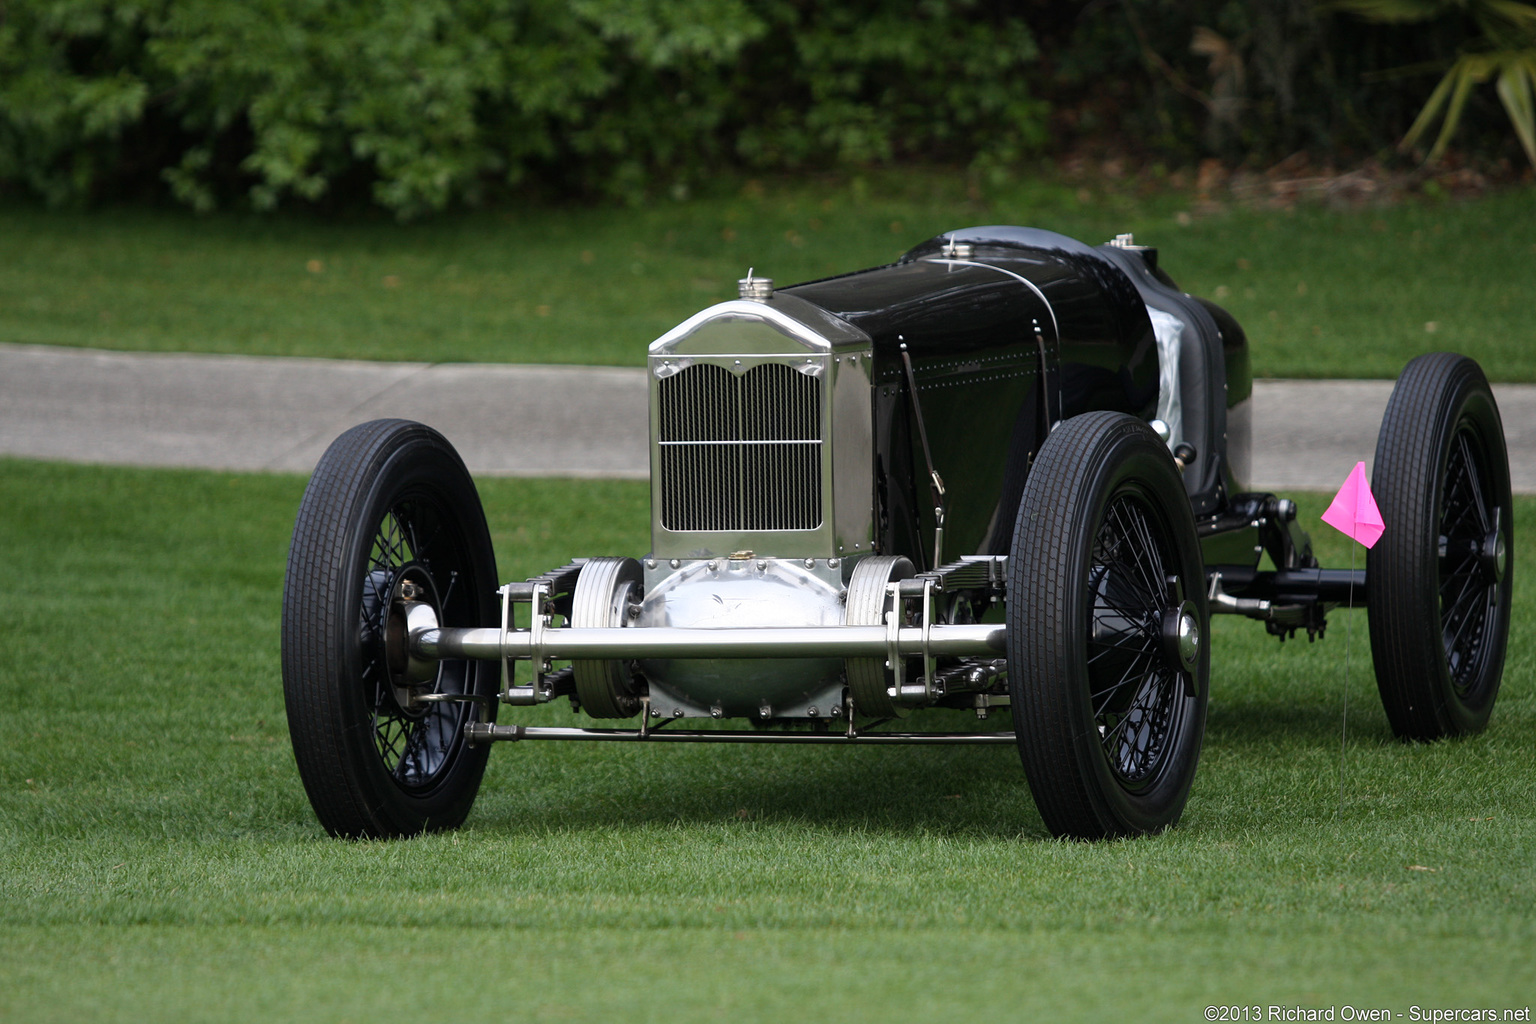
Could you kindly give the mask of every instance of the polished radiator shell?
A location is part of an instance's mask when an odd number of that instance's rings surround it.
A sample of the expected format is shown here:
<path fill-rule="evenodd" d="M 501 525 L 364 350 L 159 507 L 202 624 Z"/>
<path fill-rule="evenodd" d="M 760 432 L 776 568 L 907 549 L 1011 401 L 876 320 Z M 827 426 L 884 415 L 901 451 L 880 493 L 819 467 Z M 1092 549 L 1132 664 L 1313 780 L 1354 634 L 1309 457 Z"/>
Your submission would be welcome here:
<path fill-rule="evenodd" d="M 653 555 L 659 558 L 712 558 L 740 552 L 826 559 L 868 554 L 872 545 L 871 347 L 868 335 L 806 301 L 780 294 L 761 300 L 734 300 L 705 309 L 651 345 L 649 356 Z"/>

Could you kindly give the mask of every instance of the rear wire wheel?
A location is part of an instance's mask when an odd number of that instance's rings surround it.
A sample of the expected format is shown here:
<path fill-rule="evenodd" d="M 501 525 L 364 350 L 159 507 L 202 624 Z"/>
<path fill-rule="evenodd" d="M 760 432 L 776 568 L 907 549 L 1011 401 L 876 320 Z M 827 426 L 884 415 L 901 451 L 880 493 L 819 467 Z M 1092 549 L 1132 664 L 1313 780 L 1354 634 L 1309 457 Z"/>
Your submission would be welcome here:
<path fill-rule="evenodd" d="M 418 700 L 432 694 L 474 694 L 493 719 L 500 666 L 489 661 L 422 661 L 409 656 L 408 628 L 422 622 L 468 627 L 494 626 L 499 622 L 494 555 L 477 491 L 460 458 L 445 438 L 427 426 L 403 420 L 378 420 L 355 427 L 337 438 L 320 460 L 302 499 L 294 530 L 284 589 L 282 650 L 285 702 L 299 774 L 322 826 L 335 836 L 384 838 L 455 827 L 464 821 L 478 791 L 489 749 L 468 744 L 463 729 L 478 712 L 476 702 Z"/>
<path fill-rule="evenodd" d="M 1373 661 L 1382 702 L 1395 735 L 1403 739 L 1429 740 L 1481 731 L 1488 722 L 1501 681 L 1511 617 L 1513 522 L 1508 458 L 1500 414 L 1485 377 L 1475 361 L 1450 353 L 1431 353 L 1411 361 L 1392 392 L 1378 440 L 1372 484 L 1386 530 L 1367 556 L 1368 604 Z"/>
<path fill-rule="evenodd" d="M 1008 564 L 1008 665 L 1015 729 L 1029 784 L 1046 825 L 1058 837 L 1097 839 L 1157 832 L 1178 820 L 1188 797 L 1203 737 L 1209 678 L 1208 625 L 1203 566 L 1191 509 L 1177 469 L 1165 445 L 1147 425 L 1121 413 L 1090 413 L 1062 423 L 1043 445 L 1024 487 Z"/>

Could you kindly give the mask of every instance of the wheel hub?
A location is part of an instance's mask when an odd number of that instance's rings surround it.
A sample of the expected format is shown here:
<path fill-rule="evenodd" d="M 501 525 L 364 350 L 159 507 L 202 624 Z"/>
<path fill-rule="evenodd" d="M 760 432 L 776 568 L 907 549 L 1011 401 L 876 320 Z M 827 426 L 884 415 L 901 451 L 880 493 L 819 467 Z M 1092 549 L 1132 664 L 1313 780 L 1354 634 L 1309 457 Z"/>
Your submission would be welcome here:
<path fill-rule="evenodd" d="M 397 572 L 391 587 L 384 631 L 385 663 L 396 702 L 405 710 L 412 710 L 412 691 L 436 679 L 440 666 L 439 661 L 420 657 L 412 651 L 410 635 L 420 630 L 437 628 L 441 624 L 438 610 L 439 600 L 431 577 L 422 565 L 409 564 Z"/>
<path fill-rule="evenodd" d="M 1197 666 L 1202 638 L 1193 603 L 1187 600 L 1176 607 L 1165 610 L 1162 619 L 1162 634 L 1165 652 L 1168 658 L 1185 670 L 1193 672 Z"/>
<path fill-rule="evenodd" d="M 1502 582 L 1507 569 L 1508 557 L 1506 542 L 1500 530 L 1496 529 L 1485 538 L 1480 546 L 1480 557 L 1484 570 L 1491 578 L 1494 583 Z"/>

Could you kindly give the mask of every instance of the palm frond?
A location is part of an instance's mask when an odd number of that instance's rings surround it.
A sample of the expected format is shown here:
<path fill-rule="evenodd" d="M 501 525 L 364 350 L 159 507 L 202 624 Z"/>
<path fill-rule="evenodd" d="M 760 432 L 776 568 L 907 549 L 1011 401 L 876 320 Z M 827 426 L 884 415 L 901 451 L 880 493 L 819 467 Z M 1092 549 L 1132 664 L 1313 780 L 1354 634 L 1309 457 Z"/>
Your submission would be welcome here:
<path fill-rule="evenodd" d="M 1448 77 L 1454 77 L 1454 87 L 1447 102 L 1441 131 L 1426 160 L 1432 163 L 1440 158 L 1444 153 L 1465 109 L 1472 87 L 1487 78 L 1486 58 L 1464 54 L 1453 67 Z"/>
<path fill-rule="evenodd" d="M 1407 152 L 1413 147 L 1441 113 L 1457 79 L 1457 70 L 1454 66 L 1438 83 L 1399 145 L 1399 151 Z"/>
<path fill-rule="evenodd" d="M 1505 37 L 1500 27 L 1517 35 L 1530 33 L 1536 30 L 1536 5 L 1518 0 L 1474 0 L 1469 5 L 1470 11 L 1488 35 L 1496 40 Z"/>
<path fill-rule="evenodd" d="M 1320 7 L 1352 13 L 1366 20 L 1381 23 L 1411 23 L 1429 20 L 1462 8 L 1464 4 L 1455 0 L 1326 0 Z"/>
<path fill-rule="evenodd" d="M 1536 51 L 1528 51 L 1505 65 L 1496 83 L 1497 92 L 1531 163 L 1536 167 L 1536 100 L 1532 97 L 1536 89 Z"/>

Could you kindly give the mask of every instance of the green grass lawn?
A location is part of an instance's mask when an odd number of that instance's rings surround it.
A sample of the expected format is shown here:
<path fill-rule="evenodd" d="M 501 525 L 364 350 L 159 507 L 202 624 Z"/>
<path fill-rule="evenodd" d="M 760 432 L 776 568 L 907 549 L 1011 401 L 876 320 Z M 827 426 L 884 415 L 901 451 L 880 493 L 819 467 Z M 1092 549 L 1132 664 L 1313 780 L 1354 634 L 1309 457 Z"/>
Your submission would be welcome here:
<path fill-rule="evenodd" d="M 76 467 L 0 460 L 0 614 L 7 625 L 0 674 L 0 1020 L 786 1020 L 1202 1020 L 1206 1004 L 1386 1007 L 1525 1007 L 1536 995 L 1536 660 L 1535 499 L 1517 499 L 1516 630 L 1494 723 L 1481 737 L 1418 747 L 1393 742 L 1373 689 L 1365 616 L 1336 614 L 1325 642 L 1277 644 L 1249 622 L 1218 621 L 1212 705 L 1203 762 L 1182 825 L 1158 838 L 1086 846 L 1047 838 L 1012 749 L 659 747 L 533 743 L 498 747 L 469 826 L 456 833 L 390 843 L 344 843 L 325 838 L 306 803 L 288 747 L 277 660 L 280 580 L 302 478 Z M 648 520 L 643 483 L 495 480 L 483 484 L 504 578 L 520 577 L 578 554 L 643 554 Z M 1302 506 L 1329 565 L 1350 564 L 1342 538 L 1315 522 L 1323 501 L 1313 495 Z M 1350 702 L 1343 812 L 1339 813 L 1340 712 Z M 521 715 L 570 723 L 570 712 L 551 706 Z"/>
<path fill-rule="evenodd" d="M 749 266 L 783 284 L 885 263 L 916 243 L 945 230 L 990 222 L 1047 227 L 1097 243 L 1125 230 L 1162 249 L 1164 265 L 1185 288 L 1228 305 L 1252 336 L 1256 373 L 1282 377 L 1394 377 L 1414 354 L 1441 348 L 1473 354 L 1495 380 L 1536 380 L 1536 346 L 1528 313 L 1536 299 L 1536 189 L 1514 189 L 1473 201 L 1429 201 L 1335 211 L 1314 204 L 1289 211 L 1238 208 L 1203 214 L 1193 195 L 1161 186 L 1142 189 L 1122 182 L 1068 183 L 1056 175 L 979 191 L 958 174 L 914 169 L 855 178 L 719 185 L 717 194 L 631 209 L 579 206 L 503 208 L 404 226 L 387 221 L 337 222 L 131 209 L 73 213 L 0 206 L 0 342 L 90 346 L 131 350 L 222 352 L 422 361 L 486 361 L 639 365 L 648 342 L 704 305 L 730 297 Z"/>

